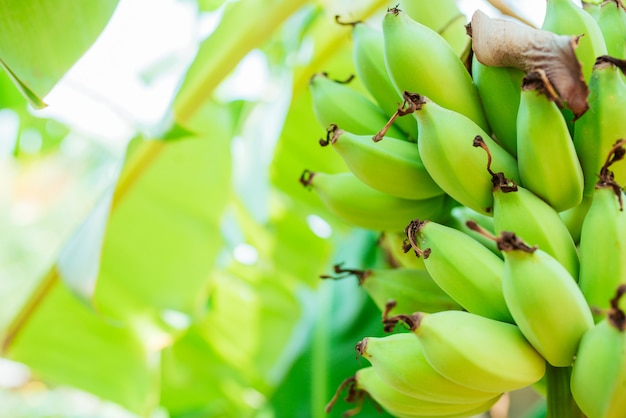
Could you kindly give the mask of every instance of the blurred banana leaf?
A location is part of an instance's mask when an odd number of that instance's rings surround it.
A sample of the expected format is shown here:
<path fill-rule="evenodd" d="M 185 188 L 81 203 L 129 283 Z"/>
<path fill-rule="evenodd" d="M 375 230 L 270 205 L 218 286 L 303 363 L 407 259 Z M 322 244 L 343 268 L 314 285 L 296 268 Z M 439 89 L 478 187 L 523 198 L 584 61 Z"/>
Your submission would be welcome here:
<path fill-rule="evenodd" d="M 223 7 L 223 16 L 215 31 L 204 40 L 174 99 L 169 131 L 157 138 L 139 134 L 130 143 L 117 180 L 69 238 L 59 256 L 3 334 L 5 356 L 23 362 L 48 384 L 73 386 L 119 404 L 140 416 L 148 416 L 161 406 L 172 417 L 325 416 L 323 409 L 339 383 L 363 365 L 349 362 L 355 342 L 367 335 L 380 335 L 379 313 L 354 282 L 320 284 L 319 276 L 338 260 L 365 267 L 380 262 L 374 233 L 350 229 L 332 217 L 297 180 L 303 170 L 344 171 L 343 161 L 316 142 L 324 130 L 314 119 L 306 81 L 316 71 L 330 71 L 339 78 L 352 74 L 349 28 L 334 23 L 335 13 L 362 20 L 380 11 L 387 3 L 377 0 L 320 4 L 304 1 L 244 0 L 237 2 L 198 2 L 202 11 Z M 46 39 L 57 48 L 70 45 L 43 77 L 47 63 L 38 52 L 43 44 L 19 44 L 28 52 L 21 63 L 4 58 L 18 55 L 17 44 L 0 45 L 0 56 L 36 106 L 79 56 L 73 46 L 87 46 L 87 31 L 92 42 L 113 12 L 116 2 L 99 2 L 63 8 L 60 0 L 27 12 L 41 2 L 0 1 L 0 7 L 31 29 L 31 42 L 43 36 L 38 30 L 45 15 L 57 26 L 61 16 L 84 16 L 84 27 L 74 43 L 53 33 Z M 266 94 L 279 89 L 283 94 L 254 100 L 217 101 L 214 92 L 252 50 L 263 52 L 271 69 Z M 313 221 L 322 222 L 329 231 L 321 236 Z M 18 100 L 8 95 L 4 107 L 14 106 Z M 346 405 L 337 405 L 333 416 L 338 416 Z"/>
<path fill-rule="evenodd" d="M 66 0 L 1 0 L 0 5 L 0 63 L 10 76 L 18 88 L 35 109 L 45 107 L 44 97 L 93 43 L 106 25 L 118 4 L 118 0 L 94 0 L 89 2 Z"/>

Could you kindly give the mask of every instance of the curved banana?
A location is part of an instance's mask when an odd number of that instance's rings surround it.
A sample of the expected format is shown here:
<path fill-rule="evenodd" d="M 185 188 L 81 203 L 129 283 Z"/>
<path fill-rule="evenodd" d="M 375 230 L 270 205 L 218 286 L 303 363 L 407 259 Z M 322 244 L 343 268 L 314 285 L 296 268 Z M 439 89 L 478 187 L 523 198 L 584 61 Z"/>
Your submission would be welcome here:
<path fill-rule="evenodd" d="M 624 118 L 624 103 L 626 103 L 626 61 L 606 56 L 598 57 L 589 85 L 589 110 L 575 122 L 575 128 L 573 140 L 584 175 L 584 196 L 591 196 L 598 179 L 598 175 L 606 157 L 613 145 L 618 139 L 626 138 L 626 118 Z M 616 180 L 619 184 L 626 184 L 626 165 L 619 165 L 613 168 Z"/>
<path fill-rule="evenodd" d="M 513 322 L 513 318 L 509 312 L 503 297 L 501 279 L 504 269 L 504 263 L 501 259 L 480 243 L 461 231 L 434 222 L 413 220 L 406 229 L 409 244 L 419 256 L 423 257 L 427 270 L 435 282 L 449 295 L 468 311 L 489 318 L 506 322 Z"/>
<path fill-rule="evenodd" d="M 395 389 L 408 395 L 422 399 L 451 404 L 476 402 L 481 400 L 486 401 L 500 395 L 496 393 L 480 391 L 456 383 L 444 377 L 431 366 L 424 355 L 420 341 L 411 333 L 398 333 L 382 337 L 368 337 L 359 342 L 356 346 L 357 353 L 368 360 L 382 379 Z"/>
<path fill-rule="evenodd" d="M 488 410 L 498 399 L 499 395 L 486 401 L 482 400 L 464 404 L 457 404 L 443 403 L 426 400 L 413 397 L 396 390 L 385 382 L 379 375 L 373 367 L 367 367 L 358 370 L 355 375 L 357 388 L 363 390 L 385 409 L 392 414 L 409 414 L 409 416 L 436 416 L 458 414 L 464 414 L 468 416 L 474 415 Z"/>
<path fill-rule="evenodd" d="M 573 365 L 570 386 L 573 397 L 583 413 L 589 418 L 622 418 L 626 409 L 626 397 L 623 392 L 626 385 L 626 315 L 618 306 L 620 298 L 626 291 L 626 287 L 622 286 L 617 289 L 617 294 L 611 301 L 611 308 L 606 318 L 597 324 L 583 336 Z"/>
<path fill-rule="evenodd" d="M 423 200 L 411 200 L 394 197 L 374 189 L 363 183 L 350 172 L 331 174 L 319 172 L 315 173 L 305 170 L 299 181 L 305 186 L 314 189 L 327 208 L 345 222 L 351 225 L 373 230 L 401 230 L 416 216 L 428 217 L 438 219 L 445 216 L 449 212 L 447 195 L 443 195 Z"/>
<path fill-rule="evenodd" d="M 530 247 L 512 232 L 502 232 L 498 238 L 499 248 L 504 252 L 505 266 L 502 283 L 504 297 L 515 322 L 525 337 L 550 365 L 557 367 L 566 367 L 571 365 L 583 334 L 593 326 L 593 317 L 582 293 L 572 276 L 554 257 L 536 247 Z"/>
<path fill-rule="evenodd" d="M 335 124 L 355 134 L 372 135 L 378 131 L 387 123 L 388 119 L 383 110 L 365 96 L 348 86 L 345 82 L 341 82 L 330 79 L 326 73 L 315 73 L 309 81 L 309 88 L 312 98 L 313 110 L 318 121 L 326 129 L 330 124 Z M 389 131 L 389 136 L 397 138 L 404 138 L 405 134 L 397 126 L 390 126 Z"/>
<path fill-rule="evenodd" d="M 353 47 L 353 60 L 357 76 L 371 95 L 388 117 L 392 116 L 402 102 L 402 96 L 396 90 L 386 69 L 385 61 L 383 33 L 365 22 L 358 22 L 353 25 L 352 33 Z M 417 122 L 411 118 L 400 118 L 395 121 L 396 125 L 403 131 L 411 142 L 417 142 Z"/>
<path fill-rule="evenodd" d="M 507 179 L 503 173 L 494 173 L 488 164 L 487 170 L 492 177 L 494 202 L 493 213 L 493 230 L 497 234 L 503 231 L 515 231 L 515 234 L 531 246 L 537 246 L 558 260 L 574 278 L 578 278 L 579 264 L 577 249 L 571 234 L 556 210 L 535 194 Z M 474 146 L 484 148 L 490 160 L 490 151 L 481 138 L 476 138 Z"/>
<path fill-rule="evenodd" d="M 605 41 L 608 55 L 621 59 L 626 59 L 626 9 L 620 0 L 609 0 L 603 2 L 598 13 L 597 22 Z"/>
<path fill-rule="evenodd" d="M 549 98 L 549 84 L 542 73 L 533 72 L 525 75 L 517 118 L 517 154 L 521 184 L 547 202 L 559 212 L 575 206 L 581 202 L 584 184 L 582 169 L 566 123 L 556 103 Z M 507 171 L 501 171 L 510 176 Z M 494 168 L 494 172 L 501 172 Z"/>
<path fill-rule="evenodd" d="M 522 239 L 530 245 L 537 246 L 556 259 L 563 265 L 568 272 L 576 280 L 578 276 L 579 266 L 578 254 L 573 238 L 557 212 L 548 204 L 527 189 L 517 186 L 514 190 L 498 187 L 494 192 L 494 225 L 495 233 L 498 234 L 503 231 L 513 231 Z"/>
<path fill-rule="evenodd" d="M 424 165 L 431 176 L 441 189 L 458 202 L 480 213 L 489 214 L 493 204 L 493 197 L 491 191 L 491 179 L 485 168 L 488 158 L 479 150 L 474 149 L 473 141 L 476 136 L 482 136 L 493 154 L 494 170 L 505 172 L 515 180 L 520 181 L 516 160 L 500 146 L 483 130 L 471 120 L 459 113 L 444 108 L 428 98 L 417 94 L 405 92 L 405 103 L 397 115 L 407 115 L 412 112 L 417 118 L 419 135 L 418 148 Z M 374 138 L 381 138 L 385 133 L 384 128 Z"/>
<path fill-rule="evenodd" d="M 384 18 L 382 23 L 384 39 L 386 65 L 391 78 L 399 93 L 406 91 L 417 92 L 429 97 L 443 107 L 465 115 L 484 130 L 489 129 L 476 88 L 463 63 L 447 42 L 436 32 L 412 19 L 404 12 L 396 8 L 390 8 Z"/>
<path fill-rule="evenodd" d="M 474 54 L 472 61 L 472 77 L 480 95 L 487 120 L 499 144 L 512 155 L 516 157 L 517 149 L 516 143 L 517 129 L 517 115 L 520 99 L 522 80 L 525 74 L 521 70 L 511 67 L 494 67 L 481 64 Z"/>
<path fill-rule="evenodd" d="M 579 247 L 580 259 L 580 270 L 579 285 L 588 303 L 596 312 L 596 321 L 601 319 L 600 311 L 609 307 L 609 301 L 618 285 L 626 283 L 626 210 L 622 207 L 625 196 L 619 184 L 615 182 L 608 168 L 613 163 L 621 158 L 614 157 L 612 152 L 608 158 L 600 173 L 600 179 L 597 184 L 590 207 L 583 222 Z M 619 144 L 614 150 L 619 150 Z"/>
<path fill-rule="evenodd" d="M 458 310 L 463 308 L 452 299 L 437 285 L 426 271 L 407 268 L 358 270 L 343 268 L 340 264 L 334 266 L 334 275 L 322 275 L 323 279 L 340 279 L 353 275 L 357 278 L 360 285 L 369 295 L 382 312 L 386 309 L 389 302 L 393 300 L 393 307 L 390 312 L 394 314 L 412 313 L 417 311 L 430 312 L 436 312 L 444 310 Z"/>
<path fill-rule="evenodd" d="M 541 379 L 545 373 L 546 362 L 528 342 L 517 326 L 463 311 L 445 311 L 431 314 L 418 313 L 383 319 L 387 330 L 392 329 L 399 321 L 407 324 L 409 328 L 420 340 L 424 354 L 429 362 L 439 373 L 458 384 L 482 391 L 499 393 L 519 389 L 533 384 Z"/>
<path fill-rule="evenodd" d="M 548 0 L 546 10 L 544 21 L 541 28 L 548 31 L 561 35 L 570 35 L 581 36 L 579 40 L 579 44 L 575 51 L 575 53 L 581 63 L 584 76 L 586 81 L 589 82 L 593 66 L 597 57 L 607 54 L 606 45 L 601 31 L 597 23 L 591 15 L 578 6 L 571 0 Z"/>
<path fill-rule="evenodd" d="M 366 184 L 375 189 L 393 196 L 409 199 L 425 199 L 439 196 L 444 193 L 431 177 L 422 162 L 417 145 L 407 141 L 386 136 L 383 140 L 376 142 L 372 141 L 371 135 L 357 135 L 343 130 L 332 124 L 327 130 L 327 138 L 319 141 L 322 146 L 331 145 L 338 152 L 354 175 Z"/>
<path fill-rule="evenodd" d="M 399 8 L 405 12 L 411 18 L 419 23 L 428 27 L 439 34 L 445 39 L 459 57 L 464 52 L 470 42 L 465 29 L 466 17 L 459 9 L 456 0 L 441 0 L 434 2 L 430 0 L 405 0 L 400 2 Z"/>

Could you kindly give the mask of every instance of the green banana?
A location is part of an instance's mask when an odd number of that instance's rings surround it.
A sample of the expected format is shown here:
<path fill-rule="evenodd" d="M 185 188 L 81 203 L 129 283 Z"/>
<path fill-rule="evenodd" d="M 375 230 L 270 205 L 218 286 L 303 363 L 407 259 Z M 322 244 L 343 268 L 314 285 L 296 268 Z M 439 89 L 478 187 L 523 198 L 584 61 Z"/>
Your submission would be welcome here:
<path fill-rule="evenodd" d="M 466 225 L 467 220 L 474 220 L 482 227 L 492 233 L 495 233 L 494 226 L 494 221 L 493 217 L 479 213 L 465 206 L 456 206 L 451 211 L 451 216 L 450 220 L 446 220 L 444 224 L 460 231 L 468 235 L 476 240 L 491 251 L 500 258 L 502 258 L 501 252 L 497 248 L 495 242 L 474 231 L 469 229 Z"/>
<path fill-rule="evenodd" d="M 530 247 L 514 234 L 502 231 L 498 241 L 500 248 L 504 251 L 505 267 L 502 279 L 503 293 L 508 307 L 516 323 L 526 338 L 545 359 L 551 365 L 557 367 L 566 367 L 571 365 L 580 341 L 584 333 L 593 326 L 593 317 L 582 293 L 572 276 L 554 257 L 536 247 Z"/>
<path fill-rule="evenodd" d="M 394 114 L 402 101 L 402 97 L 395 89 L 386 68 L 384 50 L 384 41 L 382 32 L 363 22 L 355 22 L 352 30 L 353 50 L 353 60 L 357 76 L 371 95 L 388 117 Z M 417 122 L 411 118 L 396 119 L 396 124 L 406 135 L 410 141 L 415 142 L 417 138 Z"/>
<path fill-rule="evenodd" d="M 575 206 L 581 202 L 584 184 L 582 169 L 566 123 L 556 103 L 548 97 L 548 86 L 542 73 L 532 72 L 525 75 L 517 118 L 517 154 L 521 184 L 547 202 L 559 212 Z M 503 172 L 510 176 L 506 170 L 497 170 L 493 168 L 495 172 Z M 488 144 L 490 150 L 493 148 Z"/>
<path fill-rule="evenodd" d="M 372 366 L 357 370 L 349 393 L 353 394 L 352 398 L 347 398 L 348 402 L 353 401 L 362 403 L 366 395 L 369 396 L 389 412 L 394 415 L 401 414 L 414 417 L 425 416 L 471 416 L 488 410 L 498 399 L 499 395 L 486 401 L 477 401 L 466 404 L 451 404 L 419 399 L 398 391 L 386 383 L 378 374 Z M 349 411 L 342 416 L 352 416 L 354 412 Z"/>
<path fill-rule="evenodd" d="M 499 144 L 513 156 L 517 154 L 516 138 L 517 134 L 516 122 L 520 99 L 522 81 L 524 74 L 521 70 L 511 67 L 494 67 L 485 65 L 479 62 L 474 54 L 472 61 L 472 76 L 480 95 L 487 120 Z"/>
<path fill-rule="evenodd" d="M 582 0 L 582 6 L 584 11 L 591 15 L 596 22 L 597 22 L 600 13 L 601 3 L 603 3 L 603 0 Z"/>
<path fill-rule="evenodd" d="M 336 124 L 346 130 L 355 134 L 372 135 L 385 126 L 388 119 L 383 110 L 361 93 L 349 87 L 347 83 L 351 78 L 344 82 L 335 81 L 329 78 L 326 73 L 315 73 L 309 81 L 309 90 L 311 94 L 314 113 L 320 124 L 325 128 L 332 124 Z M 397 138 L 404 138 L 405 134 L 396 125 L 389 127 L 389 136 Z"/>
<path fill-rule="evenodd" d="M 620 0 L 609 0 L 602 3 L 597 20 L 598 25 L 602 33 L 606 46 L 608 55 L 621 59 L 626 59 L 626 9 Z"/>
<path fill-rule="evenodd" d="M 586 81 L 589 82 L 593 66 L 597 57 L 607 54 L 606 45 L 601 31 L 597 23 L 591 15 L 578 6 L 571 0 L 548 0 L 546 10 L 545 16 L 541 29 L 549 31 L 561 35 L 570 35 L 581 36 L 579 40 L 579 44 L 575 51 L 575 53 L 581 63 L 584 76 Z"/>
<path fill-rule="evenodd" d="M 449 295 L 468 311 L 489 318 L 512 323 L 513 319 L 507 308 L 502 292 L 501 278 L 504 268 L 504 261 L 480 243 L 461 231 L 434 222 L 413 220 L 405 230 L 408 238 L 407 249 L 413 248 L 417 255 L 423 257 L 427 270 L 435 282 Z"/>
<path fill-rule="evenodd" d="M 456 0 L 441 0 L 434 2 L 430 0 L 405 0 L 400 2 L 399 7 L 402 10 L 411 18 L 419 23 L 428 27 L 442 36 L 452 48 L 459 57 L 468 46 L 469 40 L 465 29 L 466 17 L 458 7 Z"/>
<path fill-rule="evenodd" d="M 505 231 L 515 231 L 518 236 L 531 245 L 535 245 L 558 260 L 575 280 L 578 276 L 579 262 L 576 246 L 566 226 L 562 221 L 558 214 L 551 206 L 531 192 L 518 186 L 513 189 L 504 189 L 498 186 L 494 193 L 494 225 L 496 234 Z"/>
<path fill-rule="evenodd" d="M 598 174 L 606 156 L 617 139 L 626 138 L 626 118 L 624 118 L 624 104 L 626 100 L 626 61 L 603 56 L 598 58 L 589 83 L 589 110 L 580 118 L 576 121 L 573 140 L 584 175 L 584 196 L 592 196 L 597 179 Z M 614 172 L 617 183 L 626 184 L 626 166 L 622 165 L 615 168 Z"/>
<path fill-rule="evenodd" d="M 557 211 L 543 200 L 528 190 L 505 178 L 504 173 L 494 173 L 488 164 L 487 170 L 492 177 L 494 202 L 493 213 L 493 231 L 497 234 L 503 231 L 515 231 L 516 235 L 530 245 L 537 246 L 558 260 L 574 278 L 578 278 L 579 264 L 577 249 L 573 239 L 567 227 L 562 221 Z M 476 138 L 474 145 L 484 148 L 490 160 L 490 152 L 481 138 Z"/>
<path fill-rule="evenodd" d="M 487 160 L 486 156 L 478 150 L 473 149 L 473 139 L 477 136 L 483 137 L 493 155 L 495 169 L 509 174 L 516 181 L 520 181 L 516 160 L 500 146 L 483 130 L 471 120 L 459 113 L 446 109 L 424 96 L 405 92 L 405 102 L 397 114 L 400 116 L 412 113 L 417 117 L 419 134 L 418 147 L 424 165 L 431 176 L 444 192 L 460 203 L 480 213 L 489 214 L 493 203 L 490 177 L 484 168 Z M 384 128 L 374 138 L 381 138 L 386 134 Z"/>
<path fill-rule="evenodd" d="M 626 397 L 623 392 L 626 385 L 626 314 L 618 305 L 620 299 L 626 291 L 626 286 L 622 285 L 617 290 L 616 295 L 611 301 L 611 308 L 606 318 L 597 324 L 583 336 L 573 365 L 570 386 L 573 397 L 583 413 L 589 418 L 623 418 L 626 410 Z"/>
<path fill-rule="evenodd" d="M 391 78 L 399 93 L 406 91 L 417 92 L 429 97 L 443 107 L 465 115 L 484 130 L 489 129 L 476 88 L 463 63 L 447 42 L 436 32 L 412 19 L 404 12 L 396 8 L 390 8 L 384 18 L 382 23 L 384 39 L 386 65 Z"/>
<path fill-rule="evenodd" d="M 626 212 L 623 207 L 624 193 L 615 181 L 609 168 L 613 162 L 620 160 L 624 154 L 623 141 L 617 143 L 607 158 L 607 163 L 602 167 L 590 207 L 583 222 L 579 247 L 580 257 L 580 270 L 579 285 L 588 303 L 596 312 L 595 320 L 600 320 L 602 310 L 608 308 L 610 299 L 618 285 L 626 283 Z"/>
<path fill-rule="evenodd" d="M 331 145 L 338 152 L 354 175 L 366 184 L 375 189 L 393 196 L 409 199 L 425 199 L 441 195 L 444 193 L 430 176 L 421 160 L 417 146 L 413 143 L 390 137 L 385 137 L 383 141 L 373 142 L 371 135 L 357 135 L 343 130 L 332 124 L 327 130 L 327 136 L 325 140 L 321 139 L 319 143 L 323 146 Z"/>
<path fill-rule="evenodd" d="M 356 346 L 357 353 L 368 360 L 382 379 L 395 389 L 403 393 L 422 399 L 445 403 L 468 403 L 482 400 L 486 401 L 499 395 L 497 393 L 479 391 L 456 383 L 444 377 L 431 366 L 424 355 L 420 341 L 411 333 L 398 333 L 382 337 L 368 337 L 359 342 Z"/>
<path fill-rule="evenodd" d="M 446 195 L 420 200 L 411 200 L 394 197 L 369 187 L 349 172 L 330 174 L 305 170 L 299 180 L 304 186 L 314 189 L 327 208 L 345 222 L 351 225 L 373 230 L 401 230 L 416 216 L 438 219 L 447 213 L 449 204 Z"/>
<path fill-rule="evenodd" d="M 430 314 L 418 313 L 393 317 L 384 317 L 383 322 L 387 331 L 391 330 L 399 323 L 405 323 L 420 340 L 424 354 L 429 362 L 440 374 L 457 383 L 477 390 L 500 393 L 523 388 L 540 380 L 545 374 L 546 362 L 528 342 L 517 326 L 463 311 L 444 311 Z"/>
<path fill-rule="evenodd" d="M 564 224 L 565 224 L 576 246 L 580 243 L 580 235 L 583 222 L 592 200 L 592 197 L 588 196 L 583 196 L 582 202 L 578 205 L 564 211 L 559 212 L 559 216 Z"/>
<path fill-rule="evenodd" d="M 376 269 L 360 270 L 343 268 L 340 264 L 334 266 L 334 275 L 322 275 L 321 278 L 328 279 L 341 279 L 353 275 L 357 277 L 358 281 L 382 312 L 392 299 L 395 303 L 392 309 L 393 314 L 411 313 L 416 311 L 431 312 L 436 312 L 444 310 L 458 310 L 463 308 L 452 299 L 437 285 L 426 271 L 406 268 L 386 269 Z"/>

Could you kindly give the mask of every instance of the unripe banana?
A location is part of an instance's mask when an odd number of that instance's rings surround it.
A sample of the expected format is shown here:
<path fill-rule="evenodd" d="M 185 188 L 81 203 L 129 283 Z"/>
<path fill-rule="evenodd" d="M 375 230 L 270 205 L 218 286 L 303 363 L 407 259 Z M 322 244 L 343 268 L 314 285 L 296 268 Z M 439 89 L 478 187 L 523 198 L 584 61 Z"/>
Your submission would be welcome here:
<path fill-rule="evenodd" d="M 599 17 L 601 2 L 602 4 L 603 0 L 582 0 L 582 4 L 583 10 L 593 17 L 593 19 L 597 21 Z"/>
<path fill-rule="evenodd" d="M 460 231 L 470 236 L 487 248 L 500 258 L 502 258 L 501 252 L 497 248 L 497 246 L 493 240 L 489 239 L 478 233 L 468 228 L 466 224 L 467 220 L 474 220 L 483 228 L 491 232 L 492 234 L 495 233 L 493 217 L 479 213 L 465 206 L 456 206 L 451 211 L 451 219 L 446 220 L 444 224 Z M 417 259 L 417 257 L 412 257 Z"/>
<path fill-rule="evenodd" d="M 486 392 L 473 389 L 458 384 L 444 377 L 431 366 L 424 354 L 419 339 L 411 333 L 398 333 L 382 337 L 368 337 L 359 342 L 356 347 L 358 354 L 367 359 L 382 379 L 395 389 L 413 397 L 445 403 L 460 404 L 492 399 L 499 393 Z"/>
<path fill-rule="evenodd" d="M 578 253 L 573 239 L 567 227 L 562 221 L 559 215 L 550 205 L 528 190 L 505 178 L 504 173 L 494 173 L 488 165 L 487 169 L 492 177 L 494 201 L 493 214 L 493 230 L 497 234 L 503 231 L 515 231 L 516 235 L 532 246 L 537 246 L 558 260 L 574 278 L 578 278 L 579 266 Z M 481 138 L 476 138 L 474 145 L 484 148 L 489 157 L 490 152 Z"/>
<path fill-rule="evenodd" d="M 542 73 L 530 73 L 525 76 L 517 118 L 517 154 L 521 184 L 547 202 L 559 212 L 575 206 L 581 202 L 584 183 L 582 170 L 566 123 L 556 103 L 547 96 L 548 88 Z M 494 162 L 498 158 L 494 154 Z M 502 171 L 494 168 L 494 172 Z M 507 171 L 503 171 L 508 177 Z"/>
<path fill-rule="evenodd" d="M 485 168 L 487 159 L 483 152 L 474 148 L 472 144 L 475 136 L 482 136 L 492 152 L 495 170 L 508 173 L 515 181 L 519 181 L 517 163 L 513 157 L 488 136 L 489 135 L 471 120 L 459 113 L 446 109 L 424 96 L 405 92 L 405 107 L 397 114 L 404 115 L 412 112 L 417 118 L 419 135 L 418 146 L 421 158 L 430 175 L 441 188 L 456 201 L 480 213 L 489 214 L 493 203 L 490 177 Z M 386 133 L 382 130 L 375 137 L 380 138 Z"/>
<path fill-rule="evenodd" d="M 626 118 L 624 118 L 624 103 L 626 103 L 626 61 L 619 60 L 606 56 L 598 58 L 589 83 L 589 110 L 575 123 L 574 142 L 584 175 L 584 193 L 587 197 L 592 195 L 601 168 L 607 155 L 615 142 L 621 138 L 626 138 Z M 626 184 L 626 165 L 619 165 L 614 168 L 615 180 L 621 184 Z"/>
<path fill-rule="evenodd" d="M 309 89 L 311 93 L 314 113 L 319 122 L 324 129 L 330 125 L 335 124 L 350 132 L 357 134 L 372 135 L 385 126 L 388 119 L 383 110 L 362 94 L 351 88 L 345 82 L 341 82 L 330 79 L 325 73 L 317 73 L 310 78 Z M 389 128 L 389 136 L 397 138 L 404 138 L 405 134 L 395 125 Z"/>
<path fill-rule="evenodd" d="M 433 279 L 442 289 L 468 311 L 485 317 L 507 322 L 513 322 L 503 297 L 501 279 L 504 269 L 503 261 L 480 243 L 461 231 L 434 222 L 415 220 L 410 223 L 406 230 L 408 240 L 407 249 L 412 247 L 418 256 L 423 257 L 426 268 Z"/>
<path fill-rule="evenodd" d="M 553 367 L 569 367 L 572 362 L 583 334 L 594 325 L 592 315 L 583 295 L 572 276 L 568 272 L 554 257 L 536 247 L 530 247 L 513 233 L 508 231 L 500 233 L 497 238 L 498 246 L 504 253 L 505 266 L 502 281 L 503 294 L 509 309 L 518 327 L 529 342 Z"/>
<path fill-rule="evenodd" d="M 365 367 L 356 372 L 347 400 L 362 403 L 366 395 L 368 395 L 390 413 L 394 415 L 400 415 L 413 417 L 434 416 L 444 417 L 459 416 L 471 416 L 488 410 L 497 400 L 499 395 L 487 401 L 481 401 L 465 404 L 448 404 L 419 399 L 405 394 L 394 389 L 381 378 L 373 367 Z M 353 410 L 343 414 L 344 417 L 354 415 Z"/>
<path fill-rule="evenodd" d="M 466 19 L 464 15 L 458 7 L 456 0 L 439 0 L 435 2 L 428 0 L 405 0 L 400 2 L 400 9 L 406 12 L 406 14 L 414 20 L 430 28 L 442 36 L 459 56 L 464 52 L 468 45 L 469 41 L 465 28 Z"/>
<path fill-rule="evenodd" d="M 499 187 L 494 192 L 494 225 L 496 234 L 505 231 L 515 231 L 518 236 L 530 245 L 537 246 L 556 259 L 563 265 L 573 278 L 578 278 L 579 262 L 576 246 L 566 226 L 562 221 L 558 214 L 551 206 L 528 190 L 518 186 L 515 190 L 507 189 L 506 191 Z"/>
<path fill-rule="evenodd" d="M 305 170 L 300 179 L 301 183 L 305 186 L 314 189 L 327 208 L 342 220 L 351 225 L 373 230 L 402 230 L 415 215 L 437 219 L 443 216 L 449 211 L 447 195 L 443 195 L 423 200 L 413 200 L 398 198 L 378 191 L 363 183 L 350 172 L 331 174 L 319 172 L 315 173 Z"/>
<path fill-rule="evenodd" d="M 355 22 L 352 30 L 353 48 L 353 58 L 356 74 L 367 90 L 376 101 L 387 117 L 391 117 L 402 102 L 402 96 L 396 90 L 390 78 L 385 65 L 384 41 L 382 32 L 363 22 Z M 406 135 L 409 140 L 413 142 L 417 141 L 417 123 L 411 118 L 396 119 L 396 124 Z"/>
<path fill-rule="evenodd" d="M 576 246 L 580 243 L 580 235 L 583 222 L 592 200 L 592 197 L 588 196 L 583 196 L 582 202 L 574 207 L 561 212 L 559 212 L 559 216 L 564 224 L 565 224 Z"/>
<path fill-rule="evenodd" d="M 578 46 L 575 51 L 576 55 L 581 63 L 586 82 L 588 82 L 591 76 L 592 68 L 597 57 L 607 54 L 606 46 L 601 31 L 593 17 L 587 13 L 570 0 L 548 0 L 547 4 L 545 18 L 541 28 L 560 35 L 570 35 L 581 36 Z"/>
<path fill-rule="evenodd" d="M 410 91 L 426 95 L 443 107 L 465 115 L 484 130 L 488 130 L 488 126 L 477 91 L 468 72 L 463 63 L 450 46 L 437 32 L 411 19 L 405 12 L 391 7 L 383 19 L 383 30 L 385 45 L 385 58 L 388 71 L 393 82 L 399 92 Z"/>
<path fill-rule="evenodd" d="M 416 313 L 409 316 L 389 317 L 383 318 L 387 330 L 393 329 L 398 322 L 404 322 L 419 339 L 428 362 L 441 374 L 456 383 L 482 391 L 499 393 L 523 388 L 540 380 L 545 373 L 545 361 L 527 341 L 517 326 L 487 318 L 464 311 L 445 311 L 431 314 Z"/>
<path fill-rule="evenodd" d="M 626 9 L 620 0 L 611 0 L 602 2 L 597 20 L 598 25 L 602 33 L 606 46 L 608 55 L 621 59 L 626 59 Z"/>
<path fill-rule="evenodd" d="M 597 184 L 591 205 L 583 222 L 579 247 L 580 255 L 580 268 L 579 285 L 589 305 L 595 310 L 600 312 L 609 307 L 609 301 L 618 285 L 626 283 L 626 211 L 623 207 L 624 194 L 619 185 L 614 181 L 608 168 L 612 162 L 622 158 L 624 149 L 617 146 L 616 151 L 620 152 L 617 157 L 609 156 L 605 165 L 600 172 L 600 179 Z M 603 317 L 596 311 L 596 321 Z"/>
<path fill-rule="evenodd" d="M 499 144 L 512 155 L 516 156 L 517 150 L 516 141 L 517 131 L 516 124 L 520 98 L 522 81 L 524 74 L 521 70 L 511 67 L 493 67 L 482 64 L 473 55 L 472 64 L 472 76 L 480 95 L 488 122 Z"/>
<path fill-rule="evenodd" d="M 324 275 L 320 278 L 329 279 L 341 279 L 353 275 L 357 277 L 358 281 L 382 312 L 391 300 L 395 303 L 391 311 L 394 315 L 419 311 L 428 312 L 436 312 L 444 310 L 458 310 L 463 308 L 452 299 L 437 285 L 426 271 L 406 268 L 357 270 L 344 268 L 340 265 L 334 265 L 334 275 Z"/>
<path fill-rule="evenodd" d="M 322 146 L 331 145 L 338 152 L 355 176 L 366 184 L 375 189 L 393 196 L 409 199 L 425 199 L 439 196 L 444 193 L 430 176 L 423 164 L 416 144 L 396 138 L 386 137 L 382 141 L 374 142 L 371 135 L 358 135 L 345 131 L 332 124 L 327 130 L 327 138 L 319 141 Z"/>
<path fill-rule="evenodd" d="M 606 318 L 597 324 L 583 336 L 573 366 L 570 384 L 572 395 L 583 413 L 589 418 L 624 418 L 626 409 L 626 397 L 623 392 L 626 387 L 626 315 L 618 306 L 619 300 L 626 291 L 626 287 L 622 286 L 617 290 L 617 294 L 611 301 L 611 308 Z"/>

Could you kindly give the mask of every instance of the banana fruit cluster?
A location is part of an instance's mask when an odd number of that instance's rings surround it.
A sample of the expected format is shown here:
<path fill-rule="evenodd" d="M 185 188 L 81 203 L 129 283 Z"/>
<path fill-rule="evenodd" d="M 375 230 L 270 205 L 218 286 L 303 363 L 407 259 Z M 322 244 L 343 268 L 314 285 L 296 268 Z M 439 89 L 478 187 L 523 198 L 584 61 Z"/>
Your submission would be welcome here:
<path fill-rule="evenodd" d="M 357 353 L 371 363 L 344 382 L 327 408 L 332 408 L 342 391 L 348 390 L 347 401 L 358 404 L 344 415 L 354 416 L 367 396 L 396 417 L 468 417 L 489 410 L 505 393 L 548 381 L 545 395 L 550 406 L 552 371 L 565 371 L 569 399 L 581 418 L 626 418 L 626 250 L 626 215 L 622 186 L 626 184 L 626 32 L 626 10 L 621 0 L 577 4 L 572 0 L 547 0 L 545 21 L 540 29 L 510 20 L 491 18 L 478 10 L 467 23 L 453 1 L 408 0 L 388 10 L 377 27 L 370 22 L 338 23 L 352 25 L 353 53 L 356 80 L 335 81 L 326 73 L 313 74 L 309 84 L 314 112 L 326 134 L 318 144 L 339 154 L 345 163 L 345 171 L 334 174 L 305 170 L 299 181 L 314 191 L 329 210 L 349 225 L 382 232 L 380 243 L 390 261 L 388 269 L 360 270 L 335 266 L 332 274 L 321 277 L 335 279 L 354 275 L 381 310 L 386 337 L 366 337 L 356 344 Z"/>

